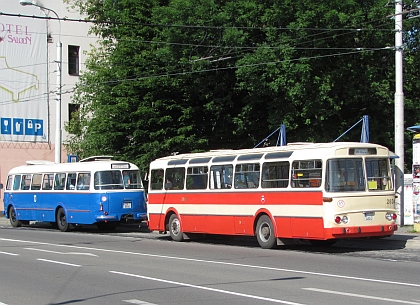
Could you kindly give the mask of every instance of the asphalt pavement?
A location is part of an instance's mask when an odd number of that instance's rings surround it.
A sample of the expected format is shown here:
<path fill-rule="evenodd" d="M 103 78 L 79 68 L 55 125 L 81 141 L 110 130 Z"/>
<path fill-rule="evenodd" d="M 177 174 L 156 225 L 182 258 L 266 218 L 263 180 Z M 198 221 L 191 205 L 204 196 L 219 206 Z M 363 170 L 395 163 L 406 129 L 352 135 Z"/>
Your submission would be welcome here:
<path fill-rule="evenodd" d="M 420 250 L 420 229 L 416 230 L 414 229 L 414 225 L 408 225 L 404 226 L 399 226 L 397 231 L 390 237 L 384 238 L 380 240 L 387 243 L 393 242 L 401 248 L 412 249 L 416 249 Z M 129 231 L 133 232 L 137 231 L 145 233 L 149 232 L 144 221 L 141 225 L 137 224 L 122 224 L 122 232 Z M 9 220 L 4 217 L 4 215 L 0 215 L 0 226 L 3 227 L 11 226 Z"/>

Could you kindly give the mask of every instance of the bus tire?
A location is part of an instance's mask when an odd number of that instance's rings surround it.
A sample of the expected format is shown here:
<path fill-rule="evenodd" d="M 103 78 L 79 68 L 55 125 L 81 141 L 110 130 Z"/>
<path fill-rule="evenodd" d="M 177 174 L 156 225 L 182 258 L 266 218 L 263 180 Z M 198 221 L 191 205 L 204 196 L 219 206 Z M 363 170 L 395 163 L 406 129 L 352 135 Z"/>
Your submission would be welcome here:
<path fill-rule="evenodd" d="M 276 245 L 276 238 L 274 234 L 274 231 L 272 222 L 270 218 L 266 215 L 262 215 L 258 220 L 256 228 L 256 234 L 257 240 L 262 249 L 271 249 L 275 247 Z"/>
<path fill-rule="evenodd" d="M 172 214 L 169 219 L 169 230 L 171 238 L 175 241 L 181 242 L 184 238 L 183 237 L 183 233 L 181 230 L 180 222 L 177 215 L 176 214 Z"/>
<path fill-rule="evenodd" d="M 66 218 L 66 216 L 63 208 L 59 208 L 57 211 L 56 216 L 56 220 L 58 228 L 63 232 L 67 232 L 70 230 L 70 226 L 67 221 Z"/>
<path fill-rule="evenodd" d="M 17 220 L 16 212 L 13 206 L 10 206 L 8 214 L 9 216 L 10 223 L 12 226 L 13 227 L 20 227 L 22 226 L 22 222 L 19 220 Z"/>

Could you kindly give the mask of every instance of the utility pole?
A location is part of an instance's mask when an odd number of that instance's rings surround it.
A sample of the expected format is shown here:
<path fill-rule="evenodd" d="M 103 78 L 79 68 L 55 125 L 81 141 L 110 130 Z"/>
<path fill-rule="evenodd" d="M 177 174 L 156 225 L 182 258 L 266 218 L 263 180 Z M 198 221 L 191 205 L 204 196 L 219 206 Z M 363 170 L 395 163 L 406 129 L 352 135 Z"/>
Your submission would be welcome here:
<path fill-rule="evenodd" d="M 395 177 L 396 199 L 396 205 L 399 204 L 400 212 L 399 210 L 400 218 L 400 226 L 404 225 L 404 149 L 404 105 L 403 82 L 403 5 L 402 0 L 395 0 L 395 72 L 396 76 L 395 107 L 395 152 L 398 157 L 395 161 Z"/>

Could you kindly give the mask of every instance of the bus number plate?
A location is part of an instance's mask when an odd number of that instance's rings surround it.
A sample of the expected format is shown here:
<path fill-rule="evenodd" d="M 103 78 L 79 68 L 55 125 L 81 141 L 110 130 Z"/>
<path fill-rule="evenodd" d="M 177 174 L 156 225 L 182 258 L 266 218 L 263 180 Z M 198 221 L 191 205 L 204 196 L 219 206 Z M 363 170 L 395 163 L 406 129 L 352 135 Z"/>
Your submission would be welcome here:
<path fill-rule="evenodd" d="M 132 203 L 130 202 L 124 202 L 123 204 L 123 208 L 126 209 L 131 208 L 132 207 Z"/>
<path fill-rule="evenodd" d="M 374 217 L 374 212 L 367 212 L 369 213 L 364 213 L 365 220 L 368 221 L 372 221 Z"/>

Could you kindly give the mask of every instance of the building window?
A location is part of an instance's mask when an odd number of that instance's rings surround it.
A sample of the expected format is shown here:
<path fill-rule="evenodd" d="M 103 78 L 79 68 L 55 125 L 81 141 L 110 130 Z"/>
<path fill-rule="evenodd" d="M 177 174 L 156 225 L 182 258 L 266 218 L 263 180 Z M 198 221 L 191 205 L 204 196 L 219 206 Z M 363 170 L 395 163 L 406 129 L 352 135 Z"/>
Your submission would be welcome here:
<path fill-rule="evenodd" d="M 68 121 L 71 121 L 72 118 L 78 118 L 78 113 L 80 109 L 80 105 L 78 104 L 68 104 L 68 115 L 69 113 Z"/>
<path fill-rule="evenodd" d="M 79 46 L 75 46 L 69 45 L 68 48 L 68 69 L 69 75 L 73 75 L 78 76 L 79 74 L 79 51 L 80 47 Z"/>

